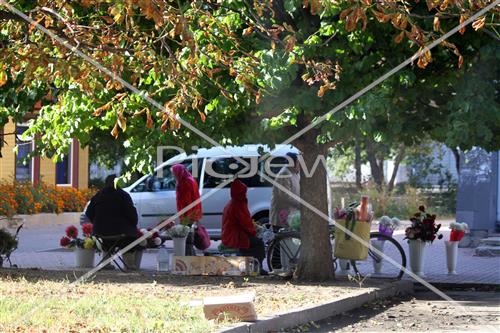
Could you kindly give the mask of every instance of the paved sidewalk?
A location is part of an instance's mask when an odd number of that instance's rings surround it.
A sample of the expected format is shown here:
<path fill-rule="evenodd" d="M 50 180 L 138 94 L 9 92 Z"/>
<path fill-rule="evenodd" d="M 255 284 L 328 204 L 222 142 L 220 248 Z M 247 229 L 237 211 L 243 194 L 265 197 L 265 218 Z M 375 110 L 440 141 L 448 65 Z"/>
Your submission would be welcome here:
<path fill-rule="evenodd" d="M 480 257 L 474 256 L 474 249 L 459 249 L 457 269 L 457 275 L 447 275 L 445 245 L 444 240 L 449 240 L 449 229 L 445 226 L 442 231 L 444 236 L 443 240 L 436 240 L 433 244 L 426 247 L 426 254 L 424 268 L 427 281 L 433 283 L 459 283 L 482 284 L 500 284 L 500 257 Z M 20 247 L 12 256 L 12 262 L 22 268 L 59 269 L 71 269 L 74 265 L 74 254 L 70 251 L 58 248 L 58 241 L 64 232 L 65 226 L 60 225 L 51 227 L 33 227 L 22 231 L 20 235 Z M 156 270 L 157 251 L 149 250 L 144 253 L 141 268 L 145 270 Z M 409 260 L 408 244 L 404 239 L 404 230 L 398 230 L 395 234 L 395 238 L 401 243 L 406 252 L 407 259 Z M 167 248 L 172 248 L 172 241 L 167 241 Z M 219 242 L 212 242 L 212 248 L 216 248 Z M 96 255 L 96 261 L 100 258 Z"/>

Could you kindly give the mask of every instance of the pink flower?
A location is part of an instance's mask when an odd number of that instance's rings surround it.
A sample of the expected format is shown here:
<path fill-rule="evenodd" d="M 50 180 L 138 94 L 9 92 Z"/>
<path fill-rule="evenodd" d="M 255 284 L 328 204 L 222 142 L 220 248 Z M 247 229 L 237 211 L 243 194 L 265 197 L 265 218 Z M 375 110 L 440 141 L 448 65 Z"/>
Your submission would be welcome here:
<path fill-rule="evenodd" d="M 279 222 L 282 224 L 287 224 L 287 222 L 288 214 L 289 214 L 287 210 L 281 210 L 279 213 L 278 219 L 279 217 Z"/>
<path fill-rule="evenodd" d="M 67 247 L 70 243 L 71 241 L 69 237 L 63 236 L 60 240 L 60 245 L 63 247 Z"/>
<path fill-rule="evenodd" d="M 68 237 L 72 239 L 76 239 L 78 236 L 78 229 L 74 226 L 70 226 L 66 228 L 66 233 L 67 237 Z"/>
<path fill-rule="evenodd" d="M 82 229 L 84 236 L 88 237 L 92 234 L 93 226 L 91 223 L 86 223 L 82 225 Z"/>

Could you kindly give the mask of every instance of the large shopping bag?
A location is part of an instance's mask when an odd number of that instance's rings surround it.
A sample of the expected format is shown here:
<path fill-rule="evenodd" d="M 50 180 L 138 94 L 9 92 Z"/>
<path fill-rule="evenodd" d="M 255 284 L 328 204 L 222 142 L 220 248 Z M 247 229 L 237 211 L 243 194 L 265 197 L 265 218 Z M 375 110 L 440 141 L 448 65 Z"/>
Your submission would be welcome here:
<path fill-rule="evenodd" d="M 335 231 L 335 249 L 334 253 L 336 258 L 355 260 L 363 260 L 367 258 L 369 248 L 354 238 L 345 233 L 338 226 Z M 358 236 L 368 244 L 370 243 L 370 234 L 371 222 L 357 221 L 354 219 L 347 219 L 345 220 L 336 221 L 337 224 L 351 231 Z"/>

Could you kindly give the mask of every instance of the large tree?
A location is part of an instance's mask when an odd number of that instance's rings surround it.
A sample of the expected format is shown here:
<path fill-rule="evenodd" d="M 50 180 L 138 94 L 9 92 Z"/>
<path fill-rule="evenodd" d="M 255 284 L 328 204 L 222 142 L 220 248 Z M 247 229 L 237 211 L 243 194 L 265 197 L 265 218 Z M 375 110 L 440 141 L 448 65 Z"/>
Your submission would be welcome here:
<path fill-rule="evenodd" d="M 0 84 L 10 88 L 16 80 L 16 92 L 39 86 L 47 87 L 45 92 L 37 90 L 42 97 L 55 90 L 57 102 L 47 98 L 31 129 L 31 134 L 37 134 L 37 152 L 42 154 L 61 153 L 71 137 L 77 137 L 83 145 L 90 143 L 90 133 L 96 128 L 109 130 L 114 137 L 122 136 L 127 150 L 126 163 L 142 171 L 151 166 L 156 146 L 162 144 L 180 144 L 186 146 L 207 143 L 179 122 L 178 116 L 205 131 L 214 139 L 224 144 L 252 142 L 278 143 L 302 128 L 424 46 L 493 1 L 432 0 L 422 1 L 356 1 L 282 0 L 250 1 L 246 0 L 206 1 L 98 0 L 70 1 L 55 0 L 33 1 L 17 0 L 10 3 L 55 35 L 68 41 L 75 47 L 111 70 L 113 74 L 102 72 L 78 55 L 5 8 L 0 13 L 0 52 L 3 60 L 0 66 Z M 407 82 L 414 75 L 426 75 L 424 69 L 438 68 L 449 75 L 475 59 L 462 57 L 464 50 L 478 50 L 474 43 L 474 29 L 494 36 L 495 16 L 490 13 L 474 21 L 474 28 L 468 27 L 464 36 L 452 38 L 430 52 L 426 52 L 408 69 L 398 74 L 346 112 L 329 117 L 293 142 L 302 152 L 307 166 L 311 169 L 317 155 L 325 155 L 329 147 L 348 138 L 366 122 L 392 133 L 405 142 L 410 142 L 423 132 L 435 130 L 425 120 L 432 116 L 427 109 L 407 109 L 406 96 L 411 90 Z M 331 249 L 325 221 L 309 209 L 303 209 L 302 220 L 303 253 L 298 272 L 299 277 L 306 279 L 326 279 L 332 277 Z M 310 178 L 302 177 L 301 195 L 320 211 L 326 213 L 326 170 L 321 166 Z M 13 102 L 2 107 L 2 120 L 20 111 Z M 137 95 L 126 89 L 116 76 L 120 76 L 143 92 Z M 143 94 L 165 106 L 160 111 L 145 101 Z M 388 104 L 380 103 L 375 107 L 370 103 L 378 97 L 395 98 Z M 399 132 L 390 126 L 392 117 L 398 117 Z"/>

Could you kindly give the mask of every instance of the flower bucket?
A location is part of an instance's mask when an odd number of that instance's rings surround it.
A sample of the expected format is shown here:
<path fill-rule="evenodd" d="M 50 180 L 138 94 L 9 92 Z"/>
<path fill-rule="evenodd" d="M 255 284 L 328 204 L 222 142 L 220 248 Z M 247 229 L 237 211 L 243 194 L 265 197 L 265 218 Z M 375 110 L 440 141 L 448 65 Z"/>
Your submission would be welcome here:
<path fill-rule="evenodd" d="M 339 265 L 339 274 L 342 275 L 348 275 L 348 274 L 350 270 L 350 260 L 346 259 L 338 259 Z"/>
<path fill-rule="evenodd" d="M 143 251 L 141 250 L 136 250 L 134 251 L 129 251 L 123 254 L 123 260 L 125 264 L 127 269 L 132 270 L 136 270 L 140 269 L 140 267 L 142 259 Z"/>
<path fill-rule="evenodd" d="M 447 261 L 448 275 L 455 275 L 457 274 L 456 270 L 458 251 L 458 245 L 459 241 L 445 241 L 446 255 Z"/>
<path fill-rule="evenodd" d="M 341 229 L 337 227 L 335 238 L 335 256 L 338 258 L 353 260 L 365 260 L 368 255 L 368 247 L 354 238 L 352 238 Z M 339 225 L 349 230 L 368 244 L 370 241 L 370 231 L 371 223 L 361 221 L 357 221 L 354 223 L 342 220 L 335 222 Z"/>
<path fill-rule="evenodd" d="M 421 240 L 409 240 L 408 243 L 409 243 L 410 265 L 411 271 L 418 276 L 425 277 L 425 274 L 423 273 L 423 269 L 426 243 Z"/>
<path fill-rule="evenodd" d="M 77 247 L 74 251 L 75 255 L 75 263 L 76 267 L 81 268 L 90 268 L 94 267 L 94 263 L 95 251 L 94 249 L 82 249 Z"/>
<path fill-rule="evenodd" d="M 379 256 L 376 252 L 375 257 L 372 262 L 375 274 L 380 274 L 381 272 L 382 267 L 383 263 L 383 257 Z M 371 242 L 371 246 L 376 249 L 383 253 L 384 246 L 385 244 L 385 240 L 372 240 Z"/>
<path fill-rule="evenodd" d="M 174 237 L 172 238 L 174 247 L 174 252 L 175 256 L 185 256 L 186 244 L 186 240 L 187 236 L 183 237 Z"/>

